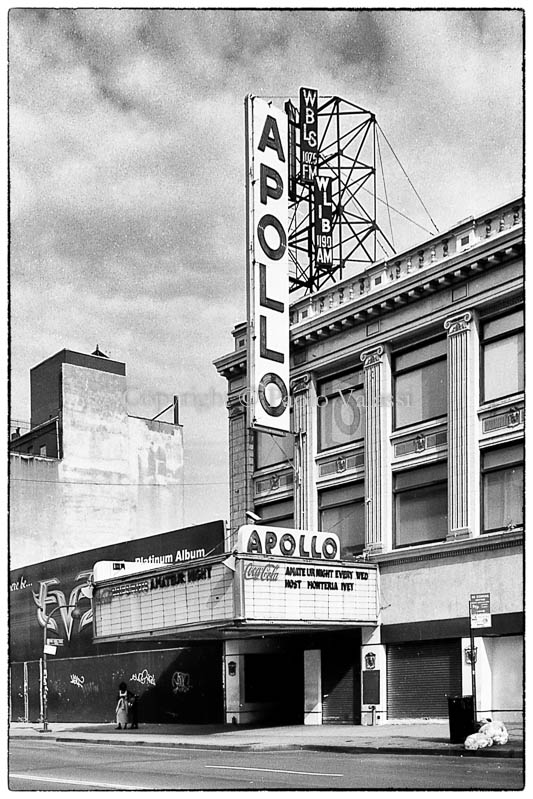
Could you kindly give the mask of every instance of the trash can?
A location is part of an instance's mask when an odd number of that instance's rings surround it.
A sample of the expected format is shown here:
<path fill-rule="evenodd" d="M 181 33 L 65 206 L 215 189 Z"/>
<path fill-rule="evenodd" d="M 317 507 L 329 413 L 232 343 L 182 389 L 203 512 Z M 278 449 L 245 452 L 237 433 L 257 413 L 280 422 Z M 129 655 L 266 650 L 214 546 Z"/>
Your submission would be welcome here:
<path fill-rule="evenodd" d="M 450 743 L 463 743 L 468 736 L 476 731 L 476 725 L 474 719 L 474 711 L 473 696 L 448 696 Z"/>

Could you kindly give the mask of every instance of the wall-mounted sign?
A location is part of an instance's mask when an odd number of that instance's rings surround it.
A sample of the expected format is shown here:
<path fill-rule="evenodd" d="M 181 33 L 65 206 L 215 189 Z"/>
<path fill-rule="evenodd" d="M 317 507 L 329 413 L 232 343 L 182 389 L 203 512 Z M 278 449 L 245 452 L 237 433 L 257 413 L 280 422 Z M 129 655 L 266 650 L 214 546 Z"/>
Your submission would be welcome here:
<path fill-rule="evenodd" d="M 315 263 L 318 265 L 331 265 L 333 262 L 333 210 L 331 176 L 317 176 L 314 183 L 314 247 Z"/>
<path fill-rule="evenodd" d="M 470 618 L 470 624 L 471 628 L 478 628 L 491 627 L 490 597 L 490 593 L 470 594 L 469 610 Z"/>
<path fill-rule="evenodd" d="M 365 566 L 349 567 L 344 563 L 314 563 L 296 562 L 292 565 L 286 561 L 272 561 L 268 563 L 262 561 L 242 558 L 243 583 L 242 611 L 246 620 L 291 621 L 342 621 L 366 624 L 377 624 L 376 570 Z"/>
<path fill-rule="evenodd" d="M 365 657 L 365 667 L 367 670 L 371 670 L 375 669 L 376 665 L 376 654 L 373 652 L 367 652 L 364 657 Z"/>
<path fill-rule="evenodd" d="M 340 541 L 337 535 L 330 533 L 263 526 L 245 525 L 238 529 L 237 551 L 242 553 L 291 557 L 304 557 L 316 559 L 335 560 L 340 558 Z"/>
<path fill-rule="evenodd" d="M 287 117 L 284 112 L 255 97 L 246 97 L 246 112 L 247 147 L 246 152 L 247 196 L 247 237 L 248 335 L 249 426 L 285 432 L 290 431 L 289 387 L 289 288 L 288 265 L 288 180 Z"/>
<path fill-rule="evenodd" d="M 300 92 L 300 182 L 304 184 L 312 184 L 318 173 L 318 90 L 301 87 Z"/>

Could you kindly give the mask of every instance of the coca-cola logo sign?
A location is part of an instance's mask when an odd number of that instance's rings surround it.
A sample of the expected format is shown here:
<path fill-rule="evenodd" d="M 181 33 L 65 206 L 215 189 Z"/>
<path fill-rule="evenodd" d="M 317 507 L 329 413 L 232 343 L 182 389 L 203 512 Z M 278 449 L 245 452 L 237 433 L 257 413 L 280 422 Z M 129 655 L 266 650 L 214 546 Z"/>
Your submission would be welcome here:
<path fill-rule="evenodd" d="M 268 582 L 277 581 L 279 576 L 279 565 L 267 564 L 262 565 L 250 562 L 246 564 L 244 571 L 244 579 L 251 580 L 267 581 Z"/>

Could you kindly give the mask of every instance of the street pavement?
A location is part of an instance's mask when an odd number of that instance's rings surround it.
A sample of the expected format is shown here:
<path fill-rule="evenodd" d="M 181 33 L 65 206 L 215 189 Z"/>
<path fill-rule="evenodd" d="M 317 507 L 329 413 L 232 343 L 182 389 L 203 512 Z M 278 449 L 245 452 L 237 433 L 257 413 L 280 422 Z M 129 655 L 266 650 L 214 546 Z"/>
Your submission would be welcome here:
<path fill-rule="evenodd" d="M 353 753 L 380 753 L 446 755 L 477 757 L 524 758 L 524 725 L 517 723 L 506 724 L 509 735 L 508 743 L 474 751 L 465 750 L 464 744 L 450 744 L 448 721 L 389 723 L 374 726 L 336 725 L 307 726 L 301 725 L 277 726 L 185 725 L 177 724 L 141 724 L 138 729 L 117 730 L 114 723 L 102 724 L 49 722 L 47 732 L 42 732 L 42 723 L 11 722 L 9 726 L 9 738 L 43 738 L 65 742 L 112 743 L 205 749 L 252 751 L 300 750 Z"/>

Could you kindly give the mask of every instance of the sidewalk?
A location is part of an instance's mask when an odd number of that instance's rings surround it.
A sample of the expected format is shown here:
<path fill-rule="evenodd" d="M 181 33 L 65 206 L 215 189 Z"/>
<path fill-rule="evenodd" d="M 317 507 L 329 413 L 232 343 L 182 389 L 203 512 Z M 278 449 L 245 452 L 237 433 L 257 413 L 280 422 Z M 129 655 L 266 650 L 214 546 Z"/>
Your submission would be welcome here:
<path fill-rule="evenodd" d="M 450 744 L 448 721 L 420 722 L 392 723 L 376 726 L 331 725 L 313 726 L 298 725 L 269 727 L 213 725 L 143 724 L 136 730 L 116 730 L 114 723 L 103 724 L 50 722 L 48 733 L 41 732 L 43 726 L 36 723 L 10 723 L 9 738 L 36 738 L 64 742 L 83 741 L 94 744 L 119 744 L 247 751 L 276 751 L 290 749 L 347 753 L 373 753 L 420 754 L 510 758 L 524 758 L 524 734 L 522 724 L 508 724 L 509 742 L 502 746 L 497 745 L 477 751 L 467 751 L 462 744 Z"/>

